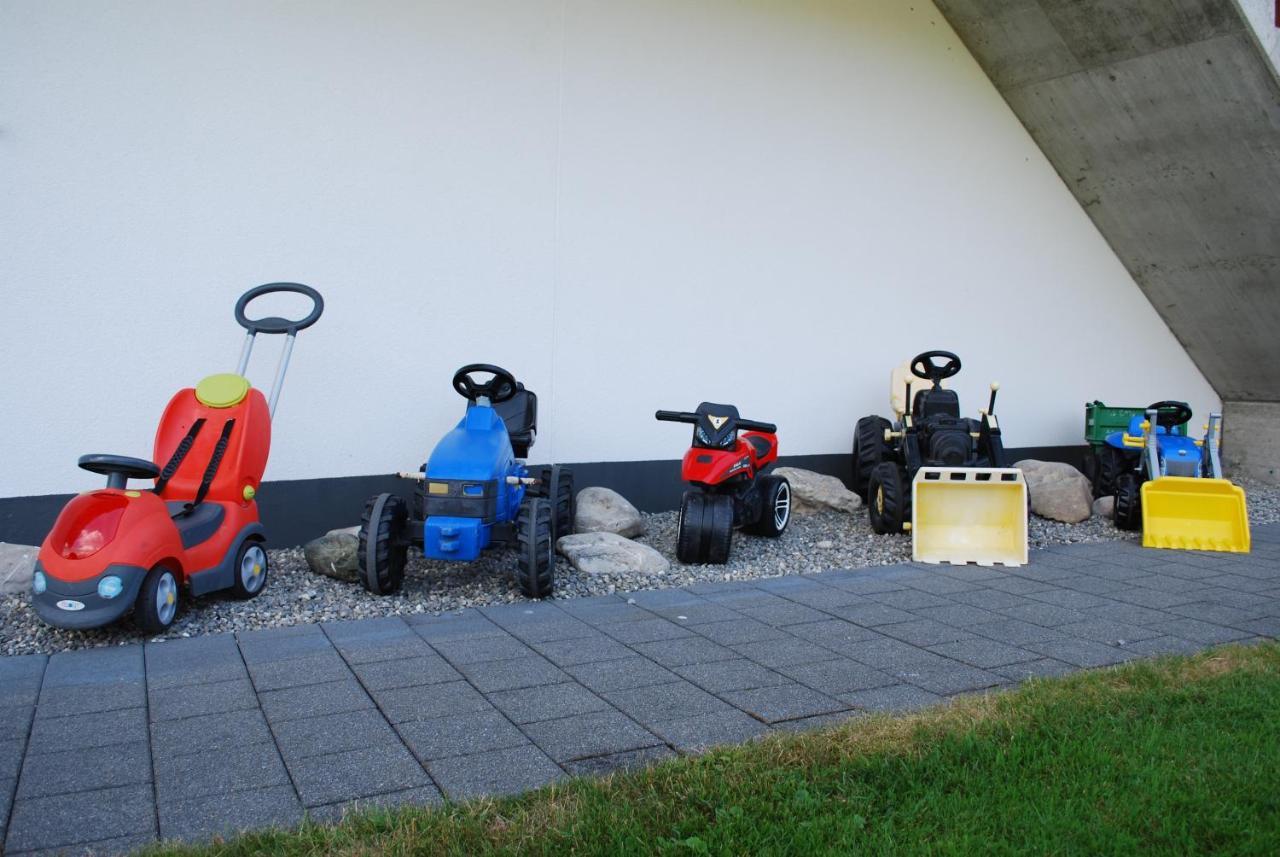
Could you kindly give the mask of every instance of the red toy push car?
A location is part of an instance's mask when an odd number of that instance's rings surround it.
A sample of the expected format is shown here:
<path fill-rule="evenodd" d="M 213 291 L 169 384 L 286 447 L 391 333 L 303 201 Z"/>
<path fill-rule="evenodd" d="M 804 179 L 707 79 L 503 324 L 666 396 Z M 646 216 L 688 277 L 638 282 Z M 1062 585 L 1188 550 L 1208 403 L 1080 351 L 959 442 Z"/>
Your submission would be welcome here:
<path fill-rule="evenodd" d="M 791 497 L 789 484 L 785 478 L 760 472 L 778 458 L 776 425 L 739 418 L 736 406 L 703 402 L 695 412 L 656 411 L 657 420 L 688 423 L 694 426 L 692 445 L 682 460 L 682 478 L 693 485 L 682 497 L 676 556 L 684 563 L 727 563 L 734 527 L 740 527 L 749 533 L 771 537 L 781 536 L 790 520 Z M 739 437 L 740 428 L 748 431 Z"/>
<path fill-rule="evenodd" d="M 212 375 L 175 395 L 162 416 L 154 444 L 155 461 L 166 461 L 163 470 L 151 461 L 115 455 L 85 455 L 78 460 L 82 468 L 108 477 L 106 488 L 77 495 L 63 509 L 40 549 L 33 579 L 33 604 L 41 619 L 56 627 L 80 629 L 104 626 L 133 609 L 136 625 L 148 632 L 162 632 L 174 622 L 182 585 L 194 596 L 227 589 L 239 598 L 252 598 L 263 590 L 267 573 L 267 556 L 255 498 L 269 455 L 271 423 L 296 334 L 319 320 L 324 302 L 316 290 L 300 284 L 276 283 L 256 287 L 243 294 L 235 306 L 235 319 L 248 331 L 236 373 Z M 251 386 L 244 376 L 257 333 L 287 335 L 269 399 Z M 297 321 L 274 317 L 249 320 L 243 310 L 254 297 L 275 292 L 297 292 L 313 299 L 311 314 Z M 156 479 L 155 486 L 146 490 L 128 490 L 127 479 Z"/>

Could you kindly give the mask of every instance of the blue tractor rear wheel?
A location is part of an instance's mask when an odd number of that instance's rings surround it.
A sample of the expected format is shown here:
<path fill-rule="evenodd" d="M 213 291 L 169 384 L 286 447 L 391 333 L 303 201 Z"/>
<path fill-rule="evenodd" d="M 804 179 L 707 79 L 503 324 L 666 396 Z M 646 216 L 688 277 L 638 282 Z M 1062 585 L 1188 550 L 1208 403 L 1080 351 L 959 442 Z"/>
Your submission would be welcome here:
<path fill-rule="evenodd" d="M 1115 493 L 1118 479 L 1123 475 L 1134 470 L 1138 461 L 1138 453 L 1129 452 L 1104 444 L 1095 454 L 1093 481 L 1094 497 L 1110 496 Z"/>
<path fill-rule="evenodd" d="M 1127 473 L 1116 479 L 1115 492 L 1114 521 L 1118 529 L 1129 531 L 1135 531 L 1141 529 L 1142 520 L 1141 505 L 1141 484 L 1135 475 Z"/>
<path fill-rule="evenodd" d="M 553 541 L 574 532 L 576 513 L 576 496 L 574 488 L 574 477 L 571 469 L 560 465 L 544 465 L 539 468 L 537 485 L 534 494 L 548 499 L 552 505 L 553 515 Z"/>
<path fill-rule="evenodd" d="M 402 585 L 407 558 L 407 544 L 404 538 L 408 514 L 403 498 L 385 492 L 372 498 L 366 504 L 358 537 L 357 556 L 361 582 L 368 591 L 380 595 L 389 595 L 398 591 Z"/>

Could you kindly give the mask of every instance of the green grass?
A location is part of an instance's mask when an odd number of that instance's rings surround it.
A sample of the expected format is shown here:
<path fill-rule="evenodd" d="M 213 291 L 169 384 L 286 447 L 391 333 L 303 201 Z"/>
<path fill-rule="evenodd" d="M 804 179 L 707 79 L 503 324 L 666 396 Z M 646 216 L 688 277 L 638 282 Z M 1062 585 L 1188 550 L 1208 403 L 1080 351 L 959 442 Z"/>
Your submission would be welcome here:
<path fill-rule="evenodd" d="M 147 854 L 407 855 L 412 854 L 787 854 L 876 853 L 987 854 L 1280 853 L 1280 645 L 1224 647 L 1192 658 L 1172 658 L 1027 684 L 1015 692 L 964 699 L 911 716 L 863 718 L 823 732 L 781 736 L 606 779 L 578 780 L 513 799 L 365 814 L 331 827 L 309 825 L 297 831 L 260 833 L 192 849 L 160 846 Z"/>

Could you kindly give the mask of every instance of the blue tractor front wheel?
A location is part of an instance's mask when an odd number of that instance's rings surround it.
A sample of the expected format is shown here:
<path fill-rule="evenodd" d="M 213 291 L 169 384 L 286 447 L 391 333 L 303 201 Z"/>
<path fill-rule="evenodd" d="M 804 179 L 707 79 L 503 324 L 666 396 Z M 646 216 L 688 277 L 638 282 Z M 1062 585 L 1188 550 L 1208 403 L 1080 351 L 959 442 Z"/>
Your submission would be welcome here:
<path fill-rule="evenodd" d="M 517 557 L 516 578 L 522 592 L 527 598 L 546 598 L 552 595 L 554 587 L 554 570 L 553 511 L 551 502 L 543 497 L 526 496 L 521 504 L 516 521 L 516 543 Z"/>

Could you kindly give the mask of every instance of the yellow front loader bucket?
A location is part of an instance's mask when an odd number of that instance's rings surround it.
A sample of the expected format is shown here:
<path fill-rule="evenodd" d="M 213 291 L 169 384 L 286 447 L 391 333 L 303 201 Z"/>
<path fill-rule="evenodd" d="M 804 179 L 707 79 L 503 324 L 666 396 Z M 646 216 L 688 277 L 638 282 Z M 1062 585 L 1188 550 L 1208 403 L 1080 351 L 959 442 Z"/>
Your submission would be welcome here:
<path fill-rule="evenodd" d="M 1027 487 L 1021 470 L 1006 468 L 921 467 L 912 484 L 912 514 L 913 560 L 918 562 L 1018 566 L 1028 562 L 1027 507 Z"/>
<path fill-rule="evenodd" d="M 1143 546 L 1155 548 L 1249 553 L 1251 544 L 1244 490 L 1225 479 L 1164 476 L 1144 483 L 1141 487 L 1141 505 L 1143 521 Z"/>

